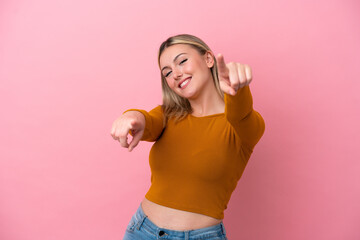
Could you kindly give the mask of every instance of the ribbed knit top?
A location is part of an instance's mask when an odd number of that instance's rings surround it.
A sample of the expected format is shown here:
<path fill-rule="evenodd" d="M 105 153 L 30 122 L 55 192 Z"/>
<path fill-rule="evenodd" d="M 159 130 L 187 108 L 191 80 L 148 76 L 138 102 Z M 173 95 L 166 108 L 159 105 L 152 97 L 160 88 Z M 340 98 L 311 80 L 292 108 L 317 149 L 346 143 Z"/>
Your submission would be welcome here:
<path fill-rule="evenodd" d="M 253 109 L 253 101 L 249 85 L 239 89 L 235 96 L 225 94 L 224 98 L 225 104 L 225 112 L 201 117 L 197 117 L 190 114 L 184 119 L 177 123 L 170 118 L 163 129 L 163 113 L 160 104 L 148 112 L 142 109 L 129 109 L 125 111 L 139 111 L 144 114 L 146 122 L 144 133 L 140 140 L 154 142 L 149 155 L 149 163 L 151 170 L 151 185 L 145 197 L 152 202 L 168 207 L 191 212 L 198 213 L 220 219 L 224 219 L 224 211 L 252 153 L 254 148 L 264 133 L 265 129 L 265 123 L 261 115 Z"/>

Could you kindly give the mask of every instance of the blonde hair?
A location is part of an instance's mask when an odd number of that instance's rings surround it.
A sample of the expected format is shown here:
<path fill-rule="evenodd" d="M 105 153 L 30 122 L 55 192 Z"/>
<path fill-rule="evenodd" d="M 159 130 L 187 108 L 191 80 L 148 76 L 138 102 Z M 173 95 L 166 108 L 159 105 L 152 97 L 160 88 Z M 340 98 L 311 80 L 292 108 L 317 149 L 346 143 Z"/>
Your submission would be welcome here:
<path fill-rule="evenodd" d="M 174 117 L 176 122 L 184 119 L 187 115 L 192 113 L 192 109 L 190 103 L 187 99 L 180 96 L 173 91 L 168 85 L 164 75 L 163 75 L 161 71 L 161 75 L 162 91 L 163 99 L 162 110 L 164 114 L 164 127 L 169 118 Z M 198 50 L 199 54 L 204 55 L 208 51 L 212 52 L 206 43 L 199 38 L 189 34 L 180 34 L 168 38 L 167 40 L 162 43 L 159 49 L 158 56 L 158 64 L 160 69 L 160 59 L 161 55 L 166 48 L 176 44 L 187 44 L 194 48 L 194 49 Z M 220 87 L 218 76 L 218 72 L 216 59 L 214 56 L 214 65 L 210 68 L 215 86 L 218 92 L 222 98 L 224 98 L 224 94 Z"/>

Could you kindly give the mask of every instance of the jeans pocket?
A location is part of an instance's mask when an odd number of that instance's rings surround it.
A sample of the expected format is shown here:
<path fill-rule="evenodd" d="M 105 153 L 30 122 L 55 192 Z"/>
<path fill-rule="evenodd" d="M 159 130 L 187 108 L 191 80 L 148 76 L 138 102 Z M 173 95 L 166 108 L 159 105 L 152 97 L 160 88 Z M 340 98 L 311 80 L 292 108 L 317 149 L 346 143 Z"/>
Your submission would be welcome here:
<path fill-rule="evenodd" d="M 126 229 L 128 231 L 133 232 L 135 229 L 137 221 L 135 217 L 135 216 L 134 214 L 131 218 L 129 223 Z"/>

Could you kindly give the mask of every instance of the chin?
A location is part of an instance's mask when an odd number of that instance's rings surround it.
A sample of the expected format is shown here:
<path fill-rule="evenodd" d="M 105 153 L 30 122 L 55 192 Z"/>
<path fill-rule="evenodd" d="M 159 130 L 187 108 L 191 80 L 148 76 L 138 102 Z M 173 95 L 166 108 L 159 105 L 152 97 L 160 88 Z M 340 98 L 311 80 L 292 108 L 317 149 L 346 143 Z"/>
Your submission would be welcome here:
<path fill-rule="evenodd" d="M 178 96 L 188 99 L 190 99 L 194 97 L 196 95 L 197 95 L 195 90 L 195 92 L 191 89 L 186 89 L 189 91 L 178 93 L 180 92 L 175 92 Z"/>

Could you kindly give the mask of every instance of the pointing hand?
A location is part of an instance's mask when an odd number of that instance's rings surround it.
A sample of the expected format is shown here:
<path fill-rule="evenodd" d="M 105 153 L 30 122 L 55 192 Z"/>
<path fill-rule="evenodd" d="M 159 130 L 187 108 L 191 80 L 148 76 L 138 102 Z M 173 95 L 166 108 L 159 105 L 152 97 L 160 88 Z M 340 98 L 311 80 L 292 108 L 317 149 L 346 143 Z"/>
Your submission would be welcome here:
<path fill-rule="evenodd" d="M 112 128 L 110 133 L 114 140 L 118 140 L 122 147 L 128 148 L 128 151 L 131 152 L 133 148 L 137 146 L 144 132 L 145 126 L 145 118 L 143 114 L 137 111 L 128 111 L 120 117 L 113 122 Z M 133 138 L 129 145 L 128 141 L 128 134 L 132 134 Z"/>
<path fill-rule="evenodd" d="M 216 58 L 217 62 L 218 72 L 219 81 L 221 90 L 226 93 L 232 95 L 236 95 L 238 89 L 250 84 L 252 80 L 252 74 L 250 66 L 246 64 L 242 64 L 235 62 L 231 62 L 226 65 L 222 54 L 218 54 Z"/>

